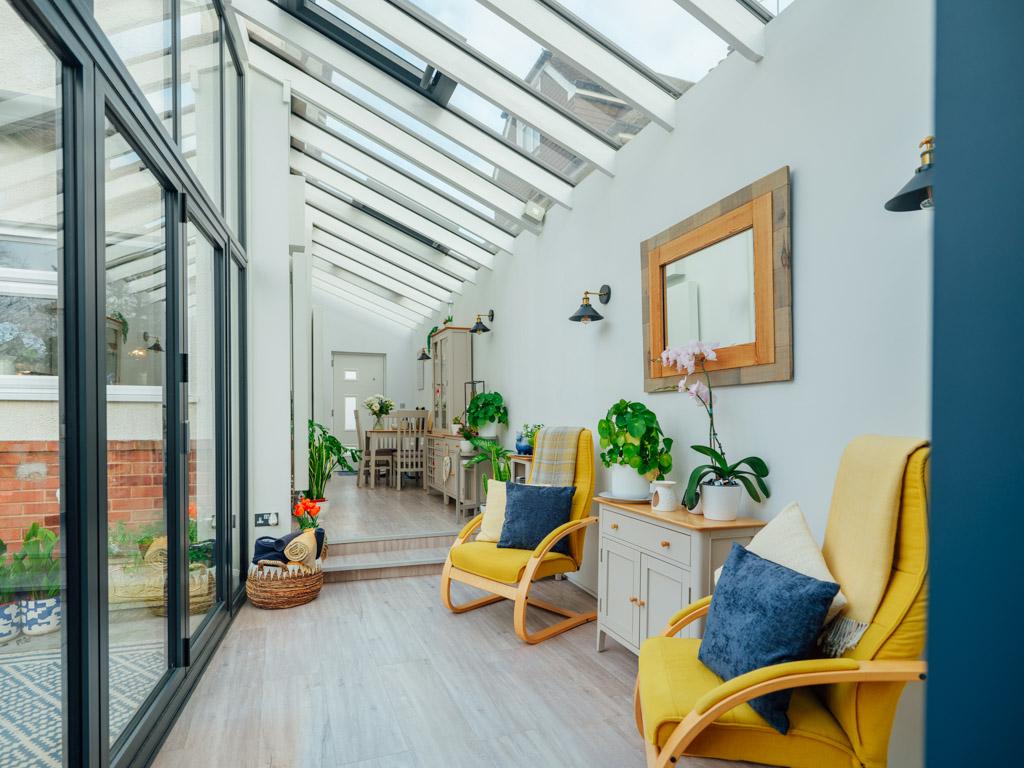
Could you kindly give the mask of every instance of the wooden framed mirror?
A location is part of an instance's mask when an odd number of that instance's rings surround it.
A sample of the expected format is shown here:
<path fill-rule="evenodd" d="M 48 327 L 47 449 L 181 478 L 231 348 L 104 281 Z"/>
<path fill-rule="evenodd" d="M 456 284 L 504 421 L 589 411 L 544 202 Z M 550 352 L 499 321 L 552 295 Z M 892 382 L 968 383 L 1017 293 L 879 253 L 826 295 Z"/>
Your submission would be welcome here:
<path fill-rule="evenodd" d="M 644 389 L 648 392 L 673 390 L 681 377 L 675 369 L 664 369 L 660 360 L 661 351 L 697 339 L 715 345 L 718 360 L 705 363 L 715 386 L 788 380 L 793 379 L 789 194 L 789 168 L 785 166 L 640 244 L 643 299 Z"/>

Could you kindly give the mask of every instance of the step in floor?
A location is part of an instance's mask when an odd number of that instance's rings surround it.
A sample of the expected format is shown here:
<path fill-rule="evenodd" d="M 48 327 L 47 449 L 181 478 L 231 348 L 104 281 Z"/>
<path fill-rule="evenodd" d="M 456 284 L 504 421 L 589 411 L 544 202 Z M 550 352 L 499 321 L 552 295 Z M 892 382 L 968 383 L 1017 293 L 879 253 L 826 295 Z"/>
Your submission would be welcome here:
<path fill-rule="evenodd" d="M 382 551 L 335 554 L 335 548 L 332 549 L 324 566 L 325 581 L 331 582 L 434 574 L 440 572 L 449 550 L 449 546 L 432 546 Z"/>

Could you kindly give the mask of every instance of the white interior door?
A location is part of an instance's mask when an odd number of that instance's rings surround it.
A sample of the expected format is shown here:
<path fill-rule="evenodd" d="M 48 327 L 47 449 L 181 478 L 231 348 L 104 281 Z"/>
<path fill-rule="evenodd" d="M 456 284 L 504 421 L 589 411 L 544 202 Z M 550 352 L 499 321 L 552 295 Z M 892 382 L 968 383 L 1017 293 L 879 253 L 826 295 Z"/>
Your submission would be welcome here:
<path fill-rule="evenodd" d="M 345 445 L 354 446 L 358 444 L 354 413 L 357 408 L 360 412 L 360 418 L 364 430 L 372 425 L 372 420 L 362 403 L 369 397 L 375 394 L 387 394 L 385 376 L 385 354 L 335 352 L 332 357 L 333 375 L 333 399 L 332 404 L 333 434 Z"/>

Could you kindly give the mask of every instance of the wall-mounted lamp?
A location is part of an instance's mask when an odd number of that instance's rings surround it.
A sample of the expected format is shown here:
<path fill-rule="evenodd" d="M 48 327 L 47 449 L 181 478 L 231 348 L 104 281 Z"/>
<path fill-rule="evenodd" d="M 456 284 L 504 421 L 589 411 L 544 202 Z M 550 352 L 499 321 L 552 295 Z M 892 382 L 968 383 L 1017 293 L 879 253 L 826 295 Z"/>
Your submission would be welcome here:
<path fill-rule="evenodd" d="M 489 322 L 494 322 L 494 310 L 492 309 L 485 313 L 476 314 L 476 320 L 474 324 L 470 329 L 471 333 L 479 335 L 483 333 L 490 332 L 490 328 L 483 323 L 482 319 L 485 314 Z"/>
<path fill-rule="evenodd" d="M 426 347 L 420 349 L 422 350 L 417 358 L 418 362 L 419 361 L 429 360 L 433 358 L 428 354 Z"/>
<path fill-rule="evenodd" d="M 159 338 L 160 337 L 156 337 L 153 343 L 146 347 L 146 349 L 153 352 L 160 353 L 164 351 L 164 349 L 160 343 Z M 144 342 L 149 340 L 149 336 L 148 332 L 144 332 L 143 337 Z"/>
<path fill-rule="evenodd" d="M 895 196 L 885 203 L 885 209 L 889 211 L 900 212 L 914 211 L 933 207 L 933 168 L 934 136 L 927 136 L 918 145 L 921 150 L 921 165 L 917 168 L 913 177 Z"/>
<path fill-rule="evenodd" d="M 581 304 L 577 311 L 569 319 L 572 321 L 587 324 L 593 321 L 603 320 L 603 316 L 594 309 L 590 303 L 590 296 L 597 296 L 600 304 L 608 304 L 610 300 L 611 290 L 609 285 L 605 284 L 597 291 L 584 291 Z"/>

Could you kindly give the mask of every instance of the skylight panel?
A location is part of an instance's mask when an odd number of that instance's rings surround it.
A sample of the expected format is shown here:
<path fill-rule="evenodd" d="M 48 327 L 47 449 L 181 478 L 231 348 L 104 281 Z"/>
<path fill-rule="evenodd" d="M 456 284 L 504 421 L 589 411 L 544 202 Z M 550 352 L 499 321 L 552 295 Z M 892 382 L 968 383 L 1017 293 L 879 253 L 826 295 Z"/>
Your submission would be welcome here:
<path fill-rule="evenodd" d="M 411 52 L 406 49 L 390 38 L 381 34 L 371 27 L 329 0 L 307 0 L 306 5 L 314 10 L 320 9 L 328 14 L 341 23 L 377 44 L 381 48 L 404 61 L 421 72 L 427 69 L 427 63 Z"/>

